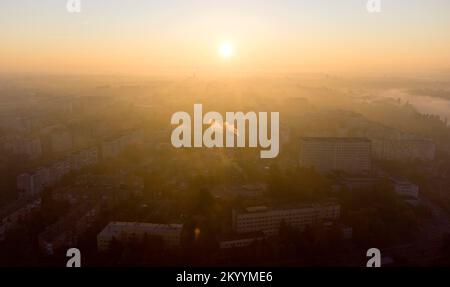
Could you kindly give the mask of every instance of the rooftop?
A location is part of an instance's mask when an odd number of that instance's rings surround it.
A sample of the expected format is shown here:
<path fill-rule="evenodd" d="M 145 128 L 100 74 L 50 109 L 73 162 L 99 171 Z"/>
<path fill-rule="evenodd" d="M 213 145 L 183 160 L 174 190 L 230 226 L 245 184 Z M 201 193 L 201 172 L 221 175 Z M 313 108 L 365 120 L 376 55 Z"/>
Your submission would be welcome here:
<path fill-rule="evenodd" d="M 303 209 L 321 207 L 331 206 L 340 204 L 337 201 L 333 199 L 329 199 L 329 200 L 321 202 L 311 203 L 302 203 L 288 204 L 286 205 L 269 207 L 265 206 L 255 206 L 243 208 L 238 210 L 241 213 L 258 213 L 267 212 L 273 210 L 280 210 L 299 209 Z"/>
<path fill-rule="evenodd" d="M 410 185 L 415 185 L 407 179 L 403 177 L 397 177 L 391 176 L 390 179 L 393 183 L 397 184 Z"/>
<path fill-rule="evenodd" d="M 6 217 L 20 209 L 38 200 L 40 200 L 40 196 L 39 195 L 35 195 L 31 197 L 22 198 L 18 199 L 7 205 L 1 208 L 0 209 L 0 219 L 2 219 Z"/>
<path fill-rule="evenodd" d="M 106 236 L 106 234 L 114 236 L 114 235 L 118 235 L 123 232 L 141 232 L 156 233 L 176 231 L 181 231 L 183 224 L 163 224 L 153 223 L 131 222 L 111 222 L 99 233 Z"/>
<path fill-rule="evenodd" d="M 76 207 L 72 210 L 66 215 L 61 218 L 55 223 L 47 227 L 39 236 L 40 237 L 45 240 L 49 240 L 49 241 L 63 233 L 69 230 L 73 229 L 77 222 L 87 214 L 97 208 L 97 204 L 94 202 L 87 202 L 83 204 Z"/>
<path fill-rule="evenodd" d="M 238 233 L 233 233 L 225 234 L 220 237 L 220 241 L 230 241 L 248 239 L 261 238 L 265 237 L 264 233 L 260 231 L 256 232 L 242 233 L 236 234 Z"/>
<path fill-rule="evenodd" d="M 314 142 L 312 141 L 331 142 L 371 142 L 368 138 L 362 137 L 301 137 L 300 140 L 303 141 L 309 141 Z"/>

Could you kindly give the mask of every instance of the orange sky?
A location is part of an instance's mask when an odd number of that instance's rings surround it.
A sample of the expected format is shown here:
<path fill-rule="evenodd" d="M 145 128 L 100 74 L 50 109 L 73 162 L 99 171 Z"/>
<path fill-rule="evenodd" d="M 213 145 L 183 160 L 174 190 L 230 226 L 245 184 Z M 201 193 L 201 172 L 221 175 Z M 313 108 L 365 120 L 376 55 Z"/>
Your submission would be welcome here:
<path fill-rule="evenodd" d="M 236 72 L 250 73 L 255 72 L 293 73 L 301 72 L 350 73 L 366 72 L 383 73 L 437 71 L 448 71 L 450 67 L 450 1 L 433 0 L 429 1 L 384 1 L 382 13 L 371 14 L 366 11 L 364 1 L 359 0 L 337 1 L 326 0 L 312 1 L 265 1 L 247 0 L 244 5 L 241 1 L 190 0 L 144 1 L 94 0 L 84 1 L 81 14 L 70 14 L 65 9 L 64 1 L 31 1 L 0 1 L 0 72 L 90 73 L 99 74 L 132 74 Z M 235 47 L 235 53 L 231 60 L 225 61 L 217 53 L 218 45 L 225 40 L 231 41 Z"/>

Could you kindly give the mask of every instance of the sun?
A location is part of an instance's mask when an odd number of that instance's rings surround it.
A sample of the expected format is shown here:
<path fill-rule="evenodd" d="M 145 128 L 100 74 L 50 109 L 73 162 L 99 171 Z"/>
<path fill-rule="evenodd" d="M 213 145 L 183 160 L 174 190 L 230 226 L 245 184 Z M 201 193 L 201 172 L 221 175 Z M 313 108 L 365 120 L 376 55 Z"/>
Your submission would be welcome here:
<path fill-rule="evenodd" d="M 227 41 L 223 42 L 219 45 L 218 52 L 221 57 L 225 59 L 230 59 L 234 54 L 234 45 L 230 42 Z"/>

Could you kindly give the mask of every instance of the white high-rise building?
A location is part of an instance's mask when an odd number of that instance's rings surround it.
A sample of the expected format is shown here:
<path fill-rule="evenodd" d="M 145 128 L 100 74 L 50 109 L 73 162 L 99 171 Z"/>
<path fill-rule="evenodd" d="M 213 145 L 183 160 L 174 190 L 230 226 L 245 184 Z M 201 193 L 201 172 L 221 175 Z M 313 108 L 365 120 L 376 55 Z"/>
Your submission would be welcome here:
<path fill-rule="evenodd" d="M 300 139 L 300 147 L 299 166 L 314 168 L 318 171 L 322 172 L 335 171 L 342 171 L 353 174 L 358 173 L 364 173 L 371 170 L 371 141 L 366 138 L 343 138 L 321 137 L 305 137 Z"/>

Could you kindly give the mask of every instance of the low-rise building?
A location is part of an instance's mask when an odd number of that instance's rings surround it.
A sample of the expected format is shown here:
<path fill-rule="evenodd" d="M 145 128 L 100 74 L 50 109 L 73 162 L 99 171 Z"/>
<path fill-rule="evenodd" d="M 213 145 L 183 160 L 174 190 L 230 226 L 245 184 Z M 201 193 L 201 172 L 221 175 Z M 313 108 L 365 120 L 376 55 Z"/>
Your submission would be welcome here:
<path fill-rule="evenodd" d="M 73 145 L 73 141 L 71 133 L 67 131 L 58 131 L 52 134 L 51 133 L 50 139 L 51 149 L 53 153 L 59 153 L 66 152 L 72 149 Z"/>
<path fill-rule="evenodd" d="M 407 199 L 418 199 L 419 195 L 419 186 L 405 179 L 401 178 L 399 178 L 391 177 L 390 180 L 394 187 L 395 192 L 401 197 Z"/>
<path fill-rule="evenodd" d="M 17 176 L 16 180 L 17 188 L 21 194 L 21 196 L 32 196 L 41 192 L 45 187 L 50 185 L 50 176 L 49 171 L 46 167 L 42 167 L 37 169 L 31 173 L 23 173 Z"/>
<path fill-rule="evenodd" d="M 27 196 L 39 193 L 46 187 L 50 187 L 53 186 L 65 176 L 71 172 L 76 171 L 82 168 L 94 165 L 98 163 L 98 148 L 89 148 L 91 149 L 86 149 L 56 161 L 49 165 L 39 167 L 35 170 L 18 175 L 16 179 L 17 188 L 23 195 Z"/>
<path fill-rule="evenodd" d="M 50 171 L 50 176 L 52 180 L 52 183 L 55 183 L 59 181 L 66 175 L 70 173 L 72 169 L 71 164 L 70 158 L 67 157 L 60 160 L 56 161 L 49 167 Z"/>
<path fill-rule="evenodd" d="M 100 204 L 91 203 L 89 202 L 75 208 L 59 220 L 54 224 L 46 228 L 38 237 L 39 247 L 42 252 L 47 255 L 53 255 L 56 251 L 66 247 L 75 247 L 81 235 L 92 225 L 96 218 L 100 208 Z"/>
<path fill-rule="evenodd" d="M 353 191 L 373 189 L 377 185 L 382 181 L 381 177 L 370 175 L 338 175 L 333 178 L 335 182 L 333 186 L 337 192 L 344 188 L 351 192 Z"/>
<path fill-rule="evenodd" d="M 71 164 L 72 170 L 77 171 L 85 167 L 91 166 L 97 164 L 99 160 L 98 149 L 96 148 L 91 148 L 89 149 L 81 150 L 81 151 L 74 153 L 70 156 L 71 158 Z"/>
<path fill-rule="evenodd" d="M 353 228 L 348 226 L 342 226 L 341 229 L 341 233 L 342 237 L 344 240 L 348 240 L 352 239 L 353 235 Z"/>
<path fill-rule="evenodd" d="M 16 182 L 17 188 L 22 194 L 26 196 L 28 195 L 37 193 L 37 188 L 35 188 L 34 178 L 32 174 L 28 173 L 23 173 L 19 175 L 18 175 L 16 179 Z"/>
<path fill-rule="evenodd" d="M 283 223 L 296 228 L 302 229 L 308 226 L 320 223 L 328 220 L 330 221 L 339 219 L 340 213 L 340 205 L 332 201 L 324 203 L 304 204 L 287 207 L 281 207 L 271 208 L 263 206 L 253 207 L 237 210 L 233 210 L 232 217 L 233 230 L 237 233 L 245 233 L 261 231 L 268 235 L 272 235 L 277 234 L 282 223 Z"/>
<path fill-rule="evenodd" d="M 181 242 L 182 224 L 161 224 L 151 223 L 129 222 L 111 222 L 97 235 L 97 246 L 99 251 L 107 251 L 109 248 L 112 241 L 115 240 L 125 243 L 131 240 L 141 240 L 146 236 L 156 236 L 161 238 L 165 247 L 172 248 L 179 247 Z"/>
<path fill-rule="evenodd" d="M 94 188 L 102 188 L 106 190 L 111 190 L 113 189 L 127 191 L 131 194 L 137 195 L 142 194 L 144 186 L 144 180 L 140 177 L 127 173 L 120 173 L 111 175 L 103 174 L 86 174 L 79 176 L 76 180 L 76 185 L 85 187 Z"/>
<path fill-rule="evenodd" d="M 37 196 L 26 198 L 21 198 L 4 207 L 0 211 L 0 241 L 4 240 L 6 232 L 10 229 L 16 226 L 25 220 L 35 211 L 39 210 L 41 203 L 41 197 Z"/>
<path fill-rule="evenodd" d="M 32 123 L 34 119 L 30 117 L 20 116 L 13 114 L 6 115 L 2 114 L 0 117 L 0 128 L 7 131 L 22 132 L 30 132 L 32 128 Z"/>
<path fill-rule="evenodd" d="M 252 232 L 254 233 L 240 234 L 232 234 L 223 236 L 219 241 L 219 245 L 220 249 L 225 249 L 240 248 L 249 246 L 257 242 L 263 241 L 265 237 L 264 233 L 260 232 Z"/>
<path fill-rule="evenodd" d="M 29 159 L 33 159 L 37 158 L 41 156 L 42 152 L 41 142 L 39 138 L 27 137 L 16 135 L 7 136 L 3 137 L 0 141 L 0 148 L 12 153 L 12 154 L 25 156 Z"/>
<path fill-rule="evenodd" d="M 117 157 L 121 153 L 128 147 L 137 143 L 141 141 L 143 136 L 142 130 L 138 129 L 123 134 L 117 137 L 104 141 L 101 146 L 102 154 L 102 158 L 105 159 Z"/>
<path fill-rule="evenodd" d="M 263 195 L 267 188 L 266 184 L 247 184 L 243 185 L 221 185 L 217 186 L 210 191 L 214 196 L 214 197 L 222 199 L 226 198 L 239 197 L 250 198 L 257 197 Z"/>

